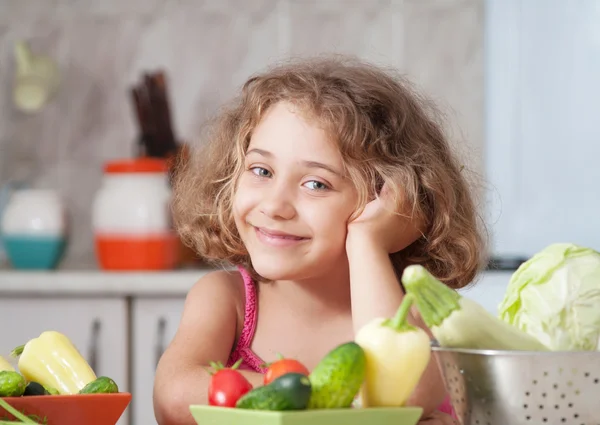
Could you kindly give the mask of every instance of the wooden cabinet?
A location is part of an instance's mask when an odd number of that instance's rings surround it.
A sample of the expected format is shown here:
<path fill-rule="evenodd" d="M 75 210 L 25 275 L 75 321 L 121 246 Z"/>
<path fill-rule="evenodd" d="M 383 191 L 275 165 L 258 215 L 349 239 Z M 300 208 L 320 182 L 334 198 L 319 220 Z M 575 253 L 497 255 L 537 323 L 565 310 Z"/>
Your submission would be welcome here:
<path fill-rule="evenodd" d="M 132 425 L 152 425 L 156 424 L 153 407 L 152 394 L 156 366 L 160 357 L 174 336 L 177 330 L 185 301 L 185 297 L 176 297 L 172 298 L 134 298 L 132 302 L 133 337 L 132 341 L 133 353 L 131 366 L 133 375 L 132 390 L 133 397 L 132 402 Z"/>
<path fill-rule="evenodd" d="M 11 350 L 47 330 L 55 330 L 67 335 L 90 364 L 98 376 L 105 375 L 114 379 L 122 391 L 129 391 L 128 374 L 128 347 L 127 304 L 125 298 L 60 298 L 27 296 L 21 297 L 12 296 L 0 298 L 0 310 L 5 322 L 0 340 L 0 354 L 7 357 Z M 118 425 L 128 425 L 128 410 L 119 420 Z"/>

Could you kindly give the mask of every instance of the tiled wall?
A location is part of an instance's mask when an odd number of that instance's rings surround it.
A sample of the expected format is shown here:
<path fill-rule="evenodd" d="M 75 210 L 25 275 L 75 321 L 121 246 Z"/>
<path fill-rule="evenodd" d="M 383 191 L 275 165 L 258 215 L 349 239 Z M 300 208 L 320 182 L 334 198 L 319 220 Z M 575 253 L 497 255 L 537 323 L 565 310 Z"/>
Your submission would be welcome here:
<path fill-rule="evenodd" d="M 99 183 L 103 160 L 132 155 L 136 129 L 128 89 L 144 70 L 165 68 L 169 79 L 171 100 L 177 134 L 182 139 L 193 140 L 203 120 L 252 73 L 280 57 L 321 52 L 349 52 L 374 61 L 395 65 L 408 74 L 447 110 L 455 138 L 469 156 L 470 165 L 477 171 L 481 170 L 483 127 L 483 0 L 48 0 L 0 0 L 0 182 L 16 179 L 27 179 L 39 186 L 58 188 L 67 201 L 72 223 L 72 238 L 63 267 L 82 267 L 93 263 L 90 222 L 90 205 Z M 34 115 L 23 114 L 12 105 L 11 94 L 14 67 L 13 46 L 18 39 L 28 40 L 36 52 L 52 55 L 61 66 L 62 87 L 53 102 Z"/>

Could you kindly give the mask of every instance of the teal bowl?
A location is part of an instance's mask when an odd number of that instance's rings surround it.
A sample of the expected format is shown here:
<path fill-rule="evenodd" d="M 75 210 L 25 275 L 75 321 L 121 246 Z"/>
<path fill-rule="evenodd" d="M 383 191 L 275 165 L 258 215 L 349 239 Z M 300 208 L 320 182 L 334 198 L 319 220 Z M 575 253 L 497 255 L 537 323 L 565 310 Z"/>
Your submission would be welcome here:
<path fill-rule="evenodd" d="M 54 269 L 62 257 L 66 243 L 65 238 L 61 236 L 40 236 L 18 235 L 2 235 L 2 242 L 9 261 L 13 268 L 25 270 L 43 270 Z"/>

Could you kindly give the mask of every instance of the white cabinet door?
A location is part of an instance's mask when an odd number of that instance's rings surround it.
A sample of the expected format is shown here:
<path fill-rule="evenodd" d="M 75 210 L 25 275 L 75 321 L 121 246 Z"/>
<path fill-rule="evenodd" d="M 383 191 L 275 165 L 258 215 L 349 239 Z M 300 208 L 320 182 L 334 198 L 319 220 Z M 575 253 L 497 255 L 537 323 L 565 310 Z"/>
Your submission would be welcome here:
<path fill-rule="evenodd" d="M 3 297 L 0 301 L 0 311 L 5 321 L 0 338 L 0 354 L 7 357 L 12 349 L 23 344 L 47 330 L 54 330 L 65 334 L 74 344 L 90 364 L 98 376 L 105 375 L 115 380 L 121 391 L 128 391 L 128 346 L 127 305 L 125 299 L 113 298 L 73 298 L 31 297 Z M 128 425 L 128 412 L 125 412 L 118 423 L 120 425 Z"/>
<path fill-rule="evenodd" d="M 175 335 L 183 309 L 185 297 L 163 299 L 147 298 L 137 298 L 133 300 L 133 375 L 132 390 L 133 398 L 132 402 L 133 412 L 132 425 L 152 425 L 156 424 L 153 407 L 152 395 L 156 365 L 163 352 Z"/>

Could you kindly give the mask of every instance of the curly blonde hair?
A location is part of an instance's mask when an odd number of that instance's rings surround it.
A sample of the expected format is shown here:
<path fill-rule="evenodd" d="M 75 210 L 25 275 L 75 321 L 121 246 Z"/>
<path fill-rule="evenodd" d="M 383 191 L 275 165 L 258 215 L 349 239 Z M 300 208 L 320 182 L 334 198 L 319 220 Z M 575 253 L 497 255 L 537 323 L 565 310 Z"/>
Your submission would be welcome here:
<path fill-rule="evenodd" d="M 402 204 L 412 206 L 412 216 L 425 225 L 422 237 L 405 249 L 391 256 L 397 276 L 409 264 L 419 263 L 450 287 L 459 288 L 471 283 L 482 263 L 483 241 L 479 226 L 477 209 L 461 165 L 455 157 L 438 119 L 440 115 L 431 104 L 414 90 L 411 84 L 402 77 L 352 57 L 330 56 L 288 61 L 250 78 L 243 86 L 240 95 L 224 108 L 210 127 L 205 141 L 177 171 L 174 177 L 173 216 L 180 238 L 206 260 L 245 266 L 257 280 L 261 280 L 252 266 L 248 253 L 241 240 L 233 219 L 232 204 L 238 178 L 243 169 L 244 156 L 253 131 L 268 109 L 278 102 L 285 101 L 293 104 L 338 143 L 345 162 L 345 170 L 354 183 L 358 193 L 357 215 L 386 181 Z"/>

